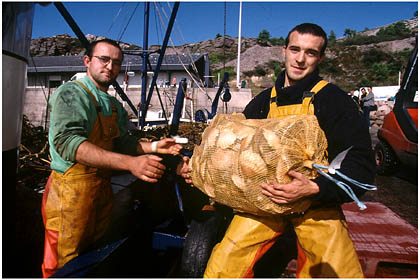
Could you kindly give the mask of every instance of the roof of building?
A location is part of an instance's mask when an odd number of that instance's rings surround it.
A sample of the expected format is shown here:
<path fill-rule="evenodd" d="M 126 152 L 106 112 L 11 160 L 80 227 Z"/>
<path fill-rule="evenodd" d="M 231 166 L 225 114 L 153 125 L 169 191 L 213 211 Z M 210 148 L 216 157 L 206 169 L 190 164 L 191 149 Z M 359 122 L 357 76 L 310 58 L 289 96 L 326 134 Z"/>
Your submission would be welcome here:
<path fill-rule="evenodd" d="M 36 56 L 29 59 L 28 72 L 81 72 L 86 71 L 83 61 L 83 56 Z M 184 70 L 183 65 L 187 66 L 198 61 L 207 55 L 202 53 L 195 53 L 193 54 L 168 54 L 164 56 L 161 66 L 161 70 Z M 135 70 L 142 71 L 142 62 L 143 58 L 138 54 L 125 53 L 121 71 L 125 71 L 127 68 L 131 71 Z M 150 54 L 149 59 L 152 69 L 158 64 L 159 54 Z"/>

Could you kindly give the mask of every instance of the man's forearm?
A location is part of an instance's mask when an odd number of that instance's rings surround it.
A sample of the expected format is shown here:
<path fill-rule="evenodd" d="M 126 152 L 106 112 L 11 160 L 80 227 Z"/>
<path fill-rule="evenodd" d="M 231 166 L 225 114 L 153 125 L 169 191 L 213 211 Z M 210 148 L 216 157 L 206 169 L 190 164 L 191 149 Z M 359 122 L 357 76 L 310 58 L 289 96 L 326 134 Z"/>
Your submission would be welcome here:
<path fill-rule="evenodd" d="M 106 150 L 98 146 L 93 144 L 88 141 L 84 141 L 84 142 L 80 144 L 76 152 L 76 158 L 75 156 L 77 162 L 88 166 L 100 168 L 114 169 L 119 170 L 129 170 L 129 163 L 132 158 L 131 156 L 126 155 Z"/>
<path fill-rule="evenodd" d="M 139 142 L 137 146 L 137 154 L 143 154 L 152 153 L 152 142 L 145 142 L 141 141 L 143 142 Z"/>

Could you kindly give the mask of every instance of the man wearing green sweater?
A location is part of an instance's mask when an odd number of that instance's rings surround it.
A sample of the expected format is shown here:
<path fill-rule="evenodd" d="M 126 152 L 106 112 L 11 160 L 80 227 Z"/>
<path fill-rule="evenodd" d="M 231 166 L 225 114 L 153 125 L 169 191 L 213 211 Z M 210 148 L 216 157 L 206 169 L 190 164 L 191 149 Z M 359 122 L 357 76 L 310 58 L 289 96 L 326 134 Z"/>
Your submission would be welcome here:
<path fill-rule="evenodd" d="M 47 184 L 43 198 L 42 209 L 45 231 L 44 261 L 42 267 L 43 277 L 49 277 L 67 262 L 76 257 L 87 248 L 103 237 L 109 226 L 112 206 L 111 170 L 126 170 L 145 182 L 155 183 L 164 173 L 165 167 L 161 162 L 162 158 L 150 153 L 178 154 L 182 147 L 172 139 L 164 139 L 154 142 L 140 142 L 128 133 L 127 125 L 128 121 L 127 113 L 119 101 L 107 93 L 109 86 L 117 79 L 123 60 L 123 54 L 118 44 L 111 40 L 105 39 L 92 43 L 83 59 L 88 75 L 81 80 L 66 83 L 56 90 L 49 101 L 51 108 L 49 138 L 52 172 Z"/>

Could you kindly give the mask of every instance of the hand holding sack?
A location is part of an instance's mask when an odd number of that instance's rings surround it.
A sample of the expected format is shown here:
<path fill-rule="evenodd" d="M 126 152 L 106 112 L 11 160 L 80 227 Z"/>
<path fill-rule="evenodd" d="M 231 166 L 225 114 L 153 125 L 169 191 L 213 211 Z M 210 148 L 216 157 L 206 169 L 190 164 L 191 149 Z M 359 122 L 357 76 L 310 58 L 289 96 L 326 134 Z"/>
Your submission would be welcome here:
<path fill-rule="evenodd" d="M 294 115 L 285 117 L 281 119 L 245 119 L 244 114 L 217 114 L 203 134 L 200 146 L 196 146 L 190 163 L 192 181 L 194 185 L 217 202 L 226 205 L 239 212 L 244 212 L 264 216 L 276 214 L 288 214 L 305 211 L 310 205 L 310 200 L 306 198 L 289 204 L 277 204 L 261 193 L 261 184 L 275 178 L 281 184 L 289 183 L 292 179 L 286 174 L 291 169 L 301 173 L 312 179 L 318 176 L 317 171 L 312 167 L 312 163 L 328 165 L 326 154 L 327 140 L 314 115 Z"/>

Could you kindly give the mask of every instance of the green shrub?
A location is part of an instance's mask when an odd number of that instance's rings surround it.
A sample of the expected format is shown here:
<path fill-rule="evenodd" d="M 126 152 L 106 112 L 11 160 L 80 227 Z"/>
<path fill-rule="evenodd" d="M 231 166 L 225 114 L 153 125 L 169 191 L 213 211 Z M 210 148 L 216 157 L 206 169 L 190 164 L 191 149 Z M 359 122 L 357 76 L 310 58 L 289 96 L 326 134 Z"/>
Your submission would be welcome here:
<path fill-rule="evenodd" d="M 212 75 L 216 77 L 214 80 L 217 81 L 217 77 L 219 73 L 220 75 L 220 79 L 222 79 L 224 75 L 225 72 L 228 72 L 229 74 L 229 80 L 236 78 L 236 72 L 235 72 L 233 67 L 229 66 L 231 67 L 225 67 L 225 69 L 220 69 L 216 71 Z"/>
<path fill-rule="evenodd" d="M 368 66 L 369 66 L 380 61 L 383 61 L 388 59 L 390 55 L 381 50 L 374 48 L 372 48 L 363 54 L 362 63 Z"/>
<path fill-rule="evenodd" d="M 268 42 L 270 38 L 270 33 L 265 29 L 263 29 L 259 34 L 257 38 L 257 42 L 259 45 L 266 46 L 268 45 Z"/>
<path fill-rule="evenodd" d="M 374 76 L 375 80 L 382 81 L 383 81 L 387 80 L 390 74 L 390 71 L 387 64 L 381 63 L 374 63 L 371 68 L 370 70 L 371 72 Z"/>
<path fill-rule="evenodd" d="M 267 73 L 265 69 L 261 66 L 257 66 L 255 69 L 255 72 L 256 76 L 265 76 Z"/>
<path fill-rule="evenodd" d="M 405 38 L 410 36 L 410 29 L 402 22 L 396 22 L 385 28 L 381 28 L 377 33 L 376 36 L 381 37 L 386 37 L 388 36 L 398 38 Z"/>
<path fill-rule="evenodd" d="M 285 43 L 285 39 L 283 37 L 277 38 L 273 37 L 269 39 L 269 41 L 272 45 L 279 46 L 284 45 Z"/>
<path fill-rule="evenodd" d="M 212 63 L 217 64 L 215 63 L 223 62 L 224 57 L 223 53 L 211 53 L 209 56 L 210 61 L 211 65 Z"/>
<path fill-rule="evenodd" d="M 249 70 L 251 71 L 246 71 L 242 72 L 242 74 L 248 77 L 254 76 L 256 72 L 254 71 L 256 70 Z"/>
<path fill-rule="evenodd" d="M 407 38 L 412 36 L 410 29 L 402 22 L 397 22 L 385 28 L 381 28 L 376 34 L 372 36 L 368 36 L 357 34 L 353 32 L 355 30 L 346 30 L 345 35 L 349 36 L 343 41 L 339 44 L 346 45 L 363 45 L 376 43 L 388 41 L 397 40 Z"/>
<path fill-rule="evenodd" d="M 232 53 L 226 53 L 226 55 L 225 55 L 222 53 L 215 52 L 210 54 L 209 55 L 210 64 L 216 64 L 222 62 L 227 62 L 235 58 L 236 58 L 236 54 Z"/>
<path fill-rule="evenodd" d="M 268 66 L 266 67 L 270 67 L 269 68 L 274 70 L 276 67 L 281 66 L 281 62 L 276 60 L 270 60 L 266 65 Z"/>
<path fill-rule="evenodd" d="M 363 87 L 368 85 L 372 85 L 372 82 L 365 77 L 362 77 L 362 78 L 358 84 L 357 83 L 357 88 Z"/>
<path fill-rule="evenodd" d="M 319 69 L 321 73 L 325 73 L 332 74 L 336 75 L 342 73 L 342 71 L 338 65 L 340 64 L 335 60 L 326 57 L 319 65 Z"/>

